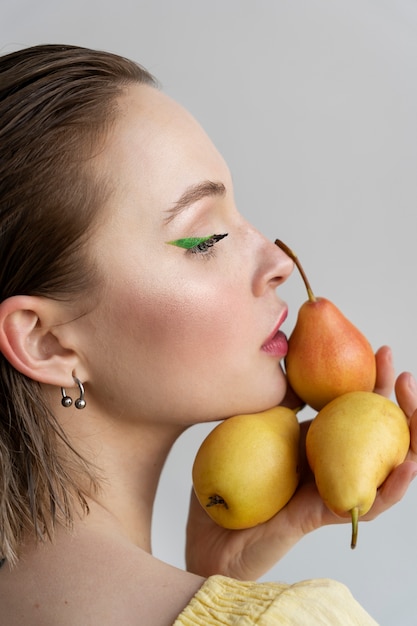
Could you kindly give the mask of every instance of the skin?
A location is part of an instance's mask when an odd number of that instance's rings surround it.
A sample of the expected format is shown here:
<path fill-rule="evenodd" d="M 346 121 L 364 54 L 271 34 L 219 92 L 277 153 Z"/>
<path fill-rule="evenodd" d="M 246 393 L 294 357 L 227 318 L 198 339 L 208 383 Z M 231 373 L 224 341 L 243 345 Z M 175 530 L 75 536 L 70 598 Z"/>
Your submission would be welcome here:
<path fill-rule="evenodd" d="M 286 384 L 277 360 L 260 348 L 285 312 L 286 306 L 276 294 L 276 289 L 290 274 L 294 265 L 239 214 L 234 203 L 231 177 L 226 164 L 198 124 L 176 103 L 152 88 L 134 87 L 123 104 L 121 120 L 109 141 L 103 165 L 113 173 L 118 183 L 106 221 L 92 245 L 92 252 L 104 282 L 104 289 L 94 309 L 74 325 L 83 337 L 87 383 L 91 377 L 101 382 L 97 397 L 97 410 L 113 419 L 118 407 L 123 406 L 124 420 L 157 422 L 182 426 L 229 416 L 242 410 L 266 408 L 282 400 Z M 208 180 L 225 185 L 225 194 L 204 197 L 167 222 L 168 211 L 189 187 Z M 186 236 L 205 236 L 214 233 L 228 233 L 227 237 L 214 245 L 208 253 L 194 254 L 165 243 Z"/>
<path fill-rule="evenodd" d="M 292 272 L 292 263 L 286 255 L 245 221 L 234 205 L 231 175 L 221 156 L 193 118 L 170 98 L 148 86 L 133 86 L 120 101 L 120 116 L 95 164 L 114 179 L 114 192 L 88 248 L 97 268 L 98 289 L 85 299 L 64 303 L 42 298 L 17 297 L 0 305 L 0 347 L 15 367 L 42 383 L 57 416 L 75 447 L 98 466 L 104 478 L 100 492 L 90 499 L 90 515 L 76 520 L 73 536 L 58 528 L 55 544 L 36 547 L 29 537 L 19 566 L 12 573 L 6 567 L 0 571 L 0 603 L 10 625 L 56 625 L 77 623 L 170 625 L 209 574 L 220 573 L 243 579 L 257 579 L 307 533 L 325 524 L 341 522 L 323 506 L 306 467 L 301 486 L 289 504 L 269 522 L 253 529 L 231 533 L 214 524 L 192 497 L 187 534 L 187 573 L 151 557 L 151 517 L 156 488 L 166 457 L 179 434 L 192 424 L 226 418 L 237 413 L 262 411 L 282 402 L 293 405 L 280 365 L 280 356 L 262 348 L 285 314 L 287 308 L 275 291 Z M 371 519 L 400 500 L 416 470 L 417 429 L 417 391 L 412 376 L 404 372 L 395 383 L 399 403 L 411 419 L 412 443 L 408 461 L 395 470 L 384 484 L 367 519 Z M 169 211 L 189 187 L 208 180 L 223 184 L 226 192 L 206 195 L 168 220 Z M 229 235 L 214 245 L 209 254 L 193 254 L 165 242 L 185 238 L 225 233 Z M 384 348 L 377 353 L 378 374 L 376 391 L 388 395 L 395 384 L 390 349 Z M 76 398 L 72 370 L 85 383 L 87 406 L 82 412 L 60 407 L 60 385 Z"/>

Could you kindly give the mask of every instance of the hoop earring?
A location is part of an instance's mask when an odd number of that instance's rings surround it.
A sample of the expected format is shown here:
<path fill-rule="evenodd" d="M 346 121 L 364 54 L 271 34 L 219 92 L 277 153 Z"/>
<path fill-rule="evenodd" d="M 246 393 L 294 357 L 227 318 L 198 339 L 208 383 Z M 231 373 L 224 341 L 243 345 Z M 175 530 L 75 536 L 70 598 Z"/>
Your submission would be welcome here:
<path fill-rule="evenodd" d="M 80 397 L 75 400 L 74 404 L 75 408 L 80 410 L 85 408 L 86 404 L 84 397 L 85 392 L 84 387 L 80 380 L 75 376 L 73 375 L 74 382 L 78 385 Z M 61 403 L 63 407 L 67 408 L 71 406 L 73 402 L 72 398 L 66 394 L 66 391 L 64 387 L 61 387 L 61 392 L 62 396 Z"/>

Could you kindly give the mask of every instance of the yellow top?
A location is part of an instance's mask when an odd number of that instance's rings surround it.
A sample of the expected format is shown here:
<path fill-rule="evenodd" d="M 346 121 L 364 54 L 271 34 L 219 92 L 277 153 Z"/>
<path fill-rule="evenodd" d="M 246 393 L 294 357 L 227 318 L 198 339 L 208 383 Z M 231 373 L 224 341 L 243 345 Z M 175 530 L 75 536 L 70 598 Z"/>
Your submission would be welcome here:
<path fill-rule="evenodd" d="M 218 575 L 208 578 L 176 620 L 172 626 L 270 626 L 274 625 L 293 626 L 377 626 L 377 624 L 355 600 L 348 589 L 341 583 L 327 579 L 315 579 L 303 581 L 292 585 L 266 582 L 262 583 L 241 581 Z"/>

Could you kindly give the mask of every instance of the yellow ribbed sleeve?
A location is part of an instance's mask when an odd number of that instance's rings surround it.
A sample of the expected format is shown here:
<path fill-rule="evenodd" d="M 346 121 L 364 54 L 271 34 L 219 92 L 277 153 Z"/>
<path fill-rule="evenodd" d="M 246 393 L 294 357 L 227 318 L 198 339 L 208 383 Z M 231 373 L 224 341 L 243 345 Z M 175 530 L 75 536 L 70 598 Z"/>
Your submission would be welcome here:
<path fill-rule="evenodd" d="M 241 581 L 218 575 L 208 578 L 176 620 L 173 626 L 297 626 L 377 626 L 377 624 L 355 600 L 348 589 L 342 584 L 329 579 L 315 579 L 303 581 L 292 585 L 266 582 L 261 583 Z"/>

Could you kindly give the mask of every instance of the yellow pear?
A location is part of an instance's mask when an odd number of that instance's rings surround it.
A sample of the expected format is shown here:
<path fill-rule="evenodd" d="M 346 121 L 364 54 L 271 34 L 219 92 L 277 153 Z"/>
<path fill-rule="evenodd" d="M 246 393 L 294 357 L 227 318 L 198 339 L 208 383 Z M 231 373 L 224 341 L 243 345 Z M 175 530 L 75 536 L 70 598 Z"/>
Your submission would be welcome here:
<path fill-rule="evenodd" d="M 307 459 L 313 472 L 318 490 L 323 501 L 331 511 L 340 516 L 350 516 L 352 520 L 352 549 L 356 545 L 358 518 L 366 514 L 375 500 L 377 489 L 396 466 L 404 461 L 410 445 L 410 432 L 405 414 L 393 401 L 375 393 L 358 391 L 345 394 L 333 400 L 321 410 L 313 420 L 307 433 L 306 444 Z"/>
<path fill-rule="evenodd" d="M 307 289 L 308 299 L 299 309 L 297 321 L 288 341 L 288 352 L 284 363 L 289 383 L 300 398 L 307 404 L 318 411 L 335 397 L 351 391 L 372 391 L 375 385 L 376 375 L 376 364 L 373 350 L 368 340 L 342 313 L 330 300 L 315 296 L 297 256 L 282 242 L 276 239 L 275 243 L 291 257 L 299 270 Z"/>
<path fill-rule="evenodd" d="M 289 500 L 297 487 L 299 479 L 298 467 L 299 425 L 295 412 L 285 407 L 276 407 L 260 413 L 239 415 L 227 419 L 216 426 L 203 441 L 196 455 L 192 471 L 194 491 L 201 505 L 215 522 L 224 528 L 233 529 L 249 528 L 264 522 L 274 516 Z"/>

